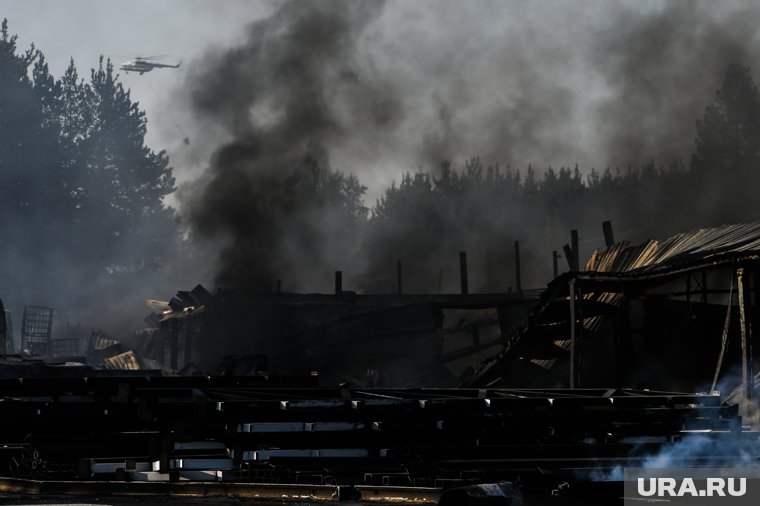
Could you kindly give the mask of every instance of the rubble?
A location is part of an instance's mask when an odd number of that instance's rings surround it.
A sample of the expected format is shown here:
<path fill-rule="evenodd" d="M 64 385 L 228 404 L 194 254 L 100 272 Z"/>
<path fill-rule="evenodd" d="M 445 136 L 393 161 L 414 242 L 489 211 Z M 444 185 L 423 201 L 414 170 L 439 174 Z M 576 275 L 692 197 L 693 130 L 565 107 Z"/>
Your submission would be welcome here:
<path fill-rule="evenodd" d="M 475 364 L 490 350 L 503 344 L 503 335 L 519 322 L 533 301 L 528 293 L 515 294 L 369 295 L 343 291 L 336 295 L 277 293 L 242 293 L 222 291 L 212 296 L 199 286 L 190 292 L 179 292 L 170 305 L 172 310 L 161 315 L 160 324 L 144 354 L 170 370 L 179 370 L 189 363 L 212 373 L 228 354 L 238 357 L 266 355 L 269 373 L 301 375 L 317 371 L 326 386 L 343 382 L 369 386 L 455 386 L 458 376 L 468 364 Z"/>
<path fill-rule="evenodd" d="M 731 379 L 731 369 L 744 370 L 745 389 L 752 389 L 752 358 L 745 343 L 752 341 L 750 320 L 760 317 L 757 293 L 760 286 L 760 223 L 693 230 L 661 241 L 651 240 L 636 246 L 622 242 L 594 252 L 582 270 L 564 273 L 552 281 L 542 294 L 526 323 L 509 337 L 507 347 L 481 365 L 463 385 L 533 386 L 564 385 L 570 387 L 606 385 L 638 386 L 663 390 L 709 390 L 714 384 L 713 378 Z M 722 345 L 720 337 L 727 320 L 727 308 L 732 323 L 726 351 L 727 362 L 716 368 Z M 743 290 L 732 290 L 740 281 L 744 279 Z"/>
<path fill-rule="evenodd" d="M 13 470 L 12 478 L 58 484 L 58 494 L 75 493 L 97 482 L 120 482 L 118 493 L 133 494 L 142 489 L 138 483 L 160 481 L 178 486 L 185 480 L 292 486 L 339 484 L 346 495 L 354 488 L 366 495 L 386 487 L 416 487 L 438 495 L 446 489 L 507 481 L 520 484 L 520 493 L 547 497 L 563 483 L 584 483 L 590 478 L 577 475 L 579 470 L 608 470 L 656 453 L 677 440 L 688 440 L 695 432 L 716 442 L 709 456 L 730 463 L 739 452 L 758 454 L 758 433 L 743 431 L 737 407 L 723 405 L 719 394 L 705 395 L 606 389 L 569 390 L 320 388 L 315 377 L 293 378 L 252 376 L 222 377 L 148 377 L 142 374 L 99 375 L 50 379 L 0 379 L 3 416 L 0 420 L 0 462 Z M 452 493 L 478 496 L 489 486 Z M 697 453 L 682 463 L 692 466 L 705 456 Z M 8 478 L 0 478 L 0 489 L 8 486 Z"/>
<path fill-rule="evenodd" d="M 201 286 L 179 292 L 167 302 L 149 299 L 148 327 L 128 339 L 116 339 L 101 331 L 91 333 L 85 357 L 0 357 L 0 454 L 17 480 L 41 479 L 45 483 L 122 482 L 126 485 L 166 483 L 169 488 L 183 481 L 277 486 L 283 496 L 305 492 L 297 487 L 314 486 L 315 497 L 405 497 L 411 502 L 515 501 L 568 495 L 575 501 L 622 496 L 622 481 L 615 471 L 659 456 L 682 444 L 691 446 L 678 463 L 688 467 L 710 462 L 729 467 L 749 465 L 760 456 L 759 375 L 754 372 L 751 321 L 760 315 L 757 293 L 760 282 L 760 223 L 703 229 L 638 246 L 613 242 L 609 224 L 604 231 L 610 246 L 593 253 L 583 268 L 559 275 L 540 293 L 520 287 L 519 293 L 495 294 L 462 294 L 359 294 L 343 289 L 341 275 L 334 294 L 209 292 Z M 31 347 L 53 349 L 57 340 L 50 338 Z M 580 267 L 575 244 L 568 262 Z"/>

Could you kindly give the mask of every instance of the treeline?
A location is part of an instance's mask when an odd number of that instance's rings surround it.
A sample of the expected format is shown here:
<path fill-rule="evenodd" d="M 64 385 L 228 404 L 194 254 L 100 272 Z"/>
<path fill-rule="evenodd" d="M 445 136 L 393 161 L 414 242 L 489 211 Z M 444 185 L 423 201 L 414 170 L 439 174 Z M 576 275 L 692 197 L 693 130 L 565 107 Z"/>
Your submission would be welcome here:
<path fill-rule="evenodd" d="M 618 240 L 642 241 L 651 238 L 663 238 L 688 229 L 759 220 L 758 190 L 760 186 L 760 96 L 747 67 L 736 64 L 729 65 L 721 88 L 696 124 L 695 149 L 689 161 L 675 160 L 660 166 L 653 161 L 643 166 L 582 171 L 577 167 L 536 171 L 530 166 L 524 171 L 485 165 L 476 157 L 457 168 L 446 162 L 435 172 L 406 173 L 399 182 L 388 188 L 373 208 L 362 241 L 367 275 L 359 280 L 375 290 L 393 288 L 395 260 L 403 260 L 407 289 L 429 291 L 437 288 L 443 271 L 443 290 L 456 290 L 458 281 L 457 251 L 468 250 L 475 286 L 483 290 L 504 290 L 514 285 L 514 241 L 521 241 L 524 275 L 531 286 L 542 286 L 552 276 L 552 249 L 561 252 L 572 228 L 581 231 L 581 262 L 595 249 L 604 245 L 601 223 L 611 219 Z M 560 273 L 568 268 L 565 260 L 560 260 Z"/>
<path fill-rule="evenodd" d="M 11 35 L 4 19 L 0 33 L 0 231 L 3 247 L 0 256 L 0 290 L 2 298 L 17 310 L 20 304 L 51 304 L 59 310 L 59 318 L 76 323 L 85 311 L 114 309 L 125 302 L 126 286 L 159 271 L 171 249 L 177 247 L 179 237 L 173 211 L 163 206 L 163 199 L 174 190 L 174 180 L 165 152 L 154 152 L 145 145 L 146 118 L 116 78 L 112 64 L 102 59 L 86 80 L 80 77 L 73 59 L 61 78 L 52 76 L 43 53 L 34 47 L 19 51 L 16 35 Z"/>
<path fill-rule="evenodd" d="M 384 269 L 389 273 L 396 260 L 402 260 L 410 277 L 406 284 L 410 290 L 435 290 L 443 269 L 443 291 L 458 289 L 457 252 L 463 250 L 468 251 L 474 287 L 481 290 L 506 290 L 515 285 L 514 260 L 514 241 L 520 241 L 524 282 L 538 287 L 552 276 L 552 250 L 562 250 L 572 228 L 580 230 L 582 256 L 603 245 L 601 221 L 612 220 L 620 239 L 636 240 L 668 234 L 697 223 L 696 216 L 680 213 L 681 196 L 691 174 L 678 160 L 665 167 L 657 167 L 652 163 L 640 168 L 592 170 L 584 174 L 579 167 L 542 170 L 541 176 L 530 166 L 523 172 L 506 167 L 484 166 L 479 158 L 472 158 L 458 171 L 446 162 L 437 173 L 409 173 L 388 189 L 373 208 L 364 240 L 364 249 L 370 261 L 369 271 L 378 275 Z M 567 270 L 567 263 L 561 259 L 560 272 Z M 388 285 L 389 278 L 379 282 Z"/>
<path fill-rule="evenodd" d="M 468 251 L 472 290 L 505 290 L 514 285 L 514 241 L 521 241 L 524 286 L 540 286 L 550 279 L 552 250 L 561 250 L 572 228 L 580 230 L 582 258 L 603 244 L 601 221 L 612 220 L 617 239 L 637 241 L 665 236 L 694 227 L 760 219 L 756 198 L 760 175 L 760 96 L 746 67 L 730 64 L 722 86 L 696 126 L 695 151 L 689 160 L 599 170 L 576 167 L 518 169 L 487 164 L 475 156 L 460 166 L 446 162 L 433 170 L 406 173 L 370 207 L 363 200 L 367 190 L 355 175 L 331 171 L 324 156 L 308 156 L 292 167 L 251 170 L 232 164 L 232 177 L 218 178 L 201 189 L 209 197 L 183 211 L 193 224 L 188 231 L 163 201 L 175 188 L 167 155 L 145 146 L 146 118 L 119 81 L 110 62 L 101 61 L 85 80 L 79 76 L 73 60 L 62 77 L 52 77 L 43 54 L 35 48 L 20 50 L 4 21 L 0 35 L 0 223 L 4 249 L 0 255 L 0 297 L 17 303 L 43 303 L 71 313 L 61 319 L 93 325 L 116 321 L 120 315 L 139 325 L 132 307 L 142 312 L 141 298 L 156 295 L 157 280 L 172 274 L 179 290 L 200 281 L 201 269 L 187 269 L 184 259 L 200 245 L 218 251 L 217 286 L 272 291 L 280 278 L 284 290 L 330 290 L 333 270 L 344 270 L 344 288 L 373 292 L 396 291 L 396 261 L 402 261 L 405 292 L 455 291 L 458 287 L 457 252 Z M 216 158 L 231 155 L 221 148 Z"/>

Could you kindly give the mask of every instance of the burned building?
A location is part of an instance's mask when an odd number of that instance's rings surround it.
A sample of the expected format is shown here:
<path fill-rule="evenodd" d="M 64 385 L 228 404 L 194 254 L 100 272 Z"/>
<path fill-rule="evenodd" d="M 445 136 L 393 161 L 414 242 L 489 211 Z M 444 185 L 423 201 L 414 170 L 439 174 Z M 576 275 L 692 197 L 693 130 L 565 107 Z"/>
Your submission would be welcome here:
<path fill-rule="evenodd" d="M 505 336 L 520 322 L 533 302 L 527 294 L 364 295 L 343 291 L 333 295 L 317 294 L 219 292 L 212 296 L 197 286 L 192 292 L 180 292 L 170 303 L 174 306 L 164 314 L 150 346 L 149 356 L 167 368 L 177 371 L 187 368 L 221 374 L 231 374 L 226 366 L 235 366 L 231 357 L 248 357 L 248 372 L 288 375 L 317 374 L 325 386 L 346 382 L 354 385 L 395 387 L 432 386 L 455 386 L 467 367 L 476 364 L 501 346 Z"/>
<path fill-rule="evenodd" d="M 332 295 L 276 293 L 245 294 L 221 291 L 213 296 L 198 286 L 193 292 L 179 292 L 157 325 L 159 329 L 152 342 L 150 356 L 168 369 L 179 370 L 191 364 L 197 369 L 213 372 L 226 356 L 258 358 L 259 373 L 304 374 L 318 372 L 325 385 L 343 382 L 368 386 L 495 386 L 515 388 L 619 387 L 687 391 L 733 388 L 737 378 L 750 382 L 754 369 L 751 330 L 752 317 L 759 317 L 756 291 L 760 278 L 760 223 L 694 230 L 661 241 L 651 240 L 635 247 L 624 241 L 594 252 L 582 268 L 559 275 L 542 292 L 530 290 L 516 294 L 367 295 L 341 291 Z"/>
<path fill-rule="evenodd" d="M 562 274 L 550 283 L 525 324 L 512 335 L 501 352 L 483 363 L 465 384 L 470 385 L 554 387 L 580 387 L 621 386 L 665 390 L 708 391 L 721 384 L 729 389 L 739 381 L 751 393 L 755 362 L 751 322 L 759 317 L 760 257 L 760 223 L 693 230 L 661 241 L 651 240 L 637 246 L 622 242 L 594 252 L 580 271 Z"/>
<path fill-rule="evenodd" d="M 0 391 L 4 392 L 0 462 L 8 465 L 10 478 L 0 478 L 0 489 L 29 493 L 41 483 L 58 493 L 97 494 L 102 483 L 122 482 L 120 493 L 326 501 L 351 500 L 449 504 L 494 488 L 477 489 L 480 484 L 499 484 L 499 493 L 532 504 L 607 504 L 623 496 L 622 468 L 662 462 L 689 467 L 712 465 L 737 468 L 753 465 L 760 454 L 760 440 L 751 401 L 757 395 L 751 324 L 758 310 L 760 223 L 698 230 L 636 246 L 618 242 L 593 253 L 583 268 L 559 275 L 535 298 L 532 291 L 510 294 L 365 295 L 339 290 L 334 294 L 208 292 L 200 286 L 165 303 L 150 302 L 164 313 L 147 319 L 154 327 L 134 351 L 103 335 L 91 338 L 91 354 L 102 354 L 103 369 L 86 368 L 78 377 L 71 369 L 57 380 L 0 378 Z M 144 360 L 155 361 L 164 371 L 137 371 Z M 40 365 L 20 363 L 19 370 Z"/>

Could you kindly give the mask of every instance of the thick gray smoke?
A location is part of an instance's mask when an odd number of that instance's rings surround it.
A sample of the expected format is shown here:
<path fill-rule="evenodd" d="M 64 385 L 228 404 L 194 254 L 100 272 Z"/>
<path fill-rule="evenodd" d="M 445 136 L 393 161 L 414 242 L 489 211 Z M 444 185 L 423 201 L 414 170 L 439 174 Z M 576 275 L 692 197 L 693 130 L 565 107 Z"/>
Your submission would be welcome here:
<path fill-rule="evenodd" d="M 612 18 L 616 21 L 600 33 L 590 54 L 593 66 L 602 77 L 611 93 L 609 98 L 599 103 L 594 116 L 595 124 L 605 131 L 602 141 L 606 158 L 599 161 L 614 166 L 638 165 L 651 160 L 664 165 L 679 157 L 687 162 L 694 147 L 695 121 L 714 98 L 714 92 L 720 86 L 726 67 L 733 62 L 751 66 L 757 63 L 757 21 L 760 15 L 760 7 L 756 4 L 742 5 L 735 2 L 706 2 L 675 1 L 666 3 L 660 10 L 645 14 L 629 8 L 615 7 Z"/>
<path fill-rule="evenodd" d="M 201 74 L 194 77 L 191 99 L 197 115 L 225 128 L 232 140 L 214 152 L 209 170 L 203 178 L 184 191 L 185 212 L 195 233 L 202 237 L 218 240 L 223 246 L 217 280 L 224 286 L 246 286 L 260 290 L 273 289 L 276 278 L 283 277 L 287 289 L 305 289 L 315 277 L 328 273 L 323 267 L 352 252 L 338 250 L 343 243 L 331 243 L 341 235 L 337 228 L 353 226 L 352 215 L 334 204 L 347 193 L 342 185 L 353 181 L 341 179 L 329 172 L 329 148 L 338 139 L 351 136 L 357 123 L 364 129 L 392 129 L 400 110 L 392 84 L 379 74 L 366 73 L 367 65 L 358 65 L 356 49 L 367 25 L 381 13 L 383 4 L 375 1 L 306 2 L 288 1 L 270 17 L 250 25 L 244 45 L 211 57 Z"/>
<path fill-rule="evenodd" d="M 283 278 L 283 288 L 327 290 L 331 271 L 337 268 L 358 273 L 375 269 L 358 261 L 349 236 L 360 232 L 361 211 L 346 208 L 359 191 L 329 191 L 330 181 L 341 187 L 331 169 L 354 173 L 369 187 L 366 206 L 404 171 L 420 167 L 435 173 L 441 160 L 453 159 L 457 168 L 469 156 L 480 155 L 485 164 L 498 163 L 525 170 L 529 162 L 540 172 L 548 166 L 580 164 L 581 169 L 636 166 L 653 159 L 658 167 L 680 157 L 687 165 L 694 147 L 695 122 L 713 100 L 728 63 L 755 64 L 755 25 L 760 16 L 760 6 L 744 2 L 590 2 L 583 5 L 549 2 L 363 2 L 334 0 L 325 2 L 283 2 L 270 16 L 251 23 L 244 41 L 230 49 L 212 51 L 196 64 L 186 94 L 199 129 L 207 129 L 209 139 L 226 139 L 214 148 L 207 172 L 180 192 L 181 209 L 191 233 L 219 252 L 216 280 L 221 285 L 272 289 L 276 278 Z M 580 228 L 582 237 L 599 236 L 598 223 L 619 213 L 595 216 L 593 222 L 549 223 L 542 209 L 521 209 L 502 222 L 495 216 L 483 230 L 497 231 L 504 245 L 494 247 L 497 256 L 534 230 L 526 250 L 547 257 L 564 242 L 568 228 Z M 632 218 L 615 224 L 633 240 L 676 232 L 662 225 L 656 231 Z M 440 238 L 451 247 L 446 257 L 479 242 L 469 234 L 467 238 Z M 384 265 L 402 252 L 376 253 Z M 425 259 L 431 249 L 427 243 L 418 258 Z M 601 243 L 582 246 L 582 254 Z M 523 280 L 535 286 L 546 279 Z M 203 130 L 193 137 L 203 143 Z"/>

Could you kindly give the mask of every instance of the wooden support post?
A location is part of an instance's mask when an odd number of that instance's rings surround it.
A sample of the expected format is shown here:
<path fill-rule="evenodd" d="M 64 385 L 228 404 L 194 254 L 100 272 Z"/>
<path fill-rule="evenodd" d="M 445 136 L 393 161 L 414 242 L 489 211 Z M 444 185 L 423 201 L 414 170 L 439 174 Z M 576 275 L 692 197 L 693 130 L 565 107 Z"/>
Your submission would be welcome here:
<path fill-rule="evenodd" d="M 568 270 L 575 272 L 575 262 L 573 257 L 574 255 L 571 246 L 565 244 L 563 247 L 564 254 L 568 265 Z"/>
<path fill-rule="evenodd" d="M 750 300 L 749 294 L 749 290 L 745 290 L 745 283 L 750 278 L 744 279 L 745 269 L 741 267 L 736 270 L 737 278 L 737 293 L 739 305 L 739 309 L 741 344 L 742 382 L 742 388 L 744 397 L 746 401 L 750 401 L 753 396 L 754 384 L 752 370 L 752 358 L 750 353 L 751 329 L 749 304 Z"/>
<path fill-rule="evenodd" d="M 9 351 L 6 344 L 8 340 L 7 329 L 6 315 L 2 301 L 0 299 L 0 353 L 5 354 L 9 353 Z M 11 338 L 12 341 L 12 335 Z"/>
<path fill-rule="evenodd" d="M 494 280 L 493 265 L 492 253 L 489 249 L 486 253 L 486 268 L 485 272 L 486 274 L 486 278 L 485 289 L 489 292 L 493 291 Z"/>
<path fill-rule="evenodd" d="M 603 222 L 602 224 L 605 241 L 605 243 L 608 248 L 614 246 L 615 243 L 612 228 L 611 221 L 608 220 Z"/>
<path fill-rule="evenodd" d="M 460 250 L 459 254 L 460 276 L 461 294 L 468 294 L 468 282 L 467 265 L 466 252 Z"/>
<path fill-rule="evenodd" d="M 691 293 L 691 280 L 692 276 L 691 274 L 687 274 L 686 279 L 686 301 L 688 305 L 690 303 Z"/>
<path fill-rule="evenodd" d="M 557 278 L 558 276 L 558 253 L 555 249 L 552 253 L 553 259 L 553 278 Z"/>
<path fill-rule="evenodd" d="M 189 364 L 192 360 L 192 340 L 194 334 L 193 327 L 191 323 L 194 319 L 186 318 L 183 324 L 182 328 L 182 332 L 184 344 L 184 349 L 183 366 Z"/>
<path fill-rule="evenodd" d="M 477 323 L 474 321 L 471 325 L 471 332 L 473 340 L 472 346 L 475 348 L 479 347 L 481 343 L 480 342 L 479 328 Z"/>
<path fill-rule="evenodd" d="M 575 278 L 571 278 L 569 281 L 569 297 L 570 313 L 569 317 L 570 329 L 570 373 L 569 384 L 570 388 L 576 388 L 576 327 L 575 323 L 576 317 L 576 303 Z"/>
<path fill-rule="evenodd" d="M 172 441 L 168 435 L 161 435 L 160 447 L 159 468 L 159 473 L 164 474 L 169 473 L 169 454 L 173 451 L 174 447 Z"/>
<path fill-rule="evenodd" d="M 576 230 L 571 230 L 571 246 L 573 254 L 574 268 L 572 269 L 576 272 L 580 270 L 580 259 L 578 231 Z"/>
<path fill-rule="evenodd" d="M 624 352 L 625 346 L 625 336 L 627 335 L 625 323 L 629 309 L 628 299 L 624 294 L 620 309 L 612 318 L 613 343 L 614 351 L 614 384 L 615 388 L 620 388 L 625 374 L 625 356 Z"/>
<path fill-rule="evenodd" d="M 520 258 L 520 250 L 519 241 L 515 241 L 515 270 L 516 290 L 519 295 L 522 295 L 521 275 Z"/>
<path fill-rule="evenodd" d="M 178 370 L 179 340 L 179 326 L 176 318 L 171 321 L 170 325 L 169 344 L 170 345 L 169 352 L 169 365 L 172 370 Z"/>
<path fill-rule="evenodd" d="M 583 346 L 583 296 L 582 287 L 577 286 L 575 287 L 576 297 L 576 309 L 575 307 L 576 319 L 575 325 L 576 331 L 576 388 L 582 388 Z"/>
<path fill-rule="evenodd" d="M 760 288 L 760 266 L 757 262 L 753 262 L 749 267 L 751 269 L 749 275 L 752 280 L 752 285 L 751 287 L 753 296 L 751 300 L 750 312 L 751 316 L 751 322 L 760 321 L 760 294 L 758 291 Z M 752 379 L 754 384 L 755 372 L 755 357 L 754 350 L 755 346 L 753 333 L 751 334 L 752 338 L 749 343 L 750 363 L 752 373 Z"/>
<path fill-rule="evenodd" d="M 402 265 L 401 260 L 397 260 L 396 264 L 397 276 L 397 292 L 399 295 L 402 294 Z"/>
<path fill-rule="evenodd" d="M 755 282 L 748 267 L 745 267 L 746 279 L 746 292 L 747 296 L 745 300 L 747 326 L 748 380 L 749 399 L 754 400 L 755 380 L 755 367 L 753 345 L 752 323 L 754 320 L 752 307 L 752 299 L 750 291 L 750 284 Z"/>
<path fill-rule="evenodd" d="M 342 271 L 335 271 L 335 295 L 341 295 L 342 293 Z"/>

